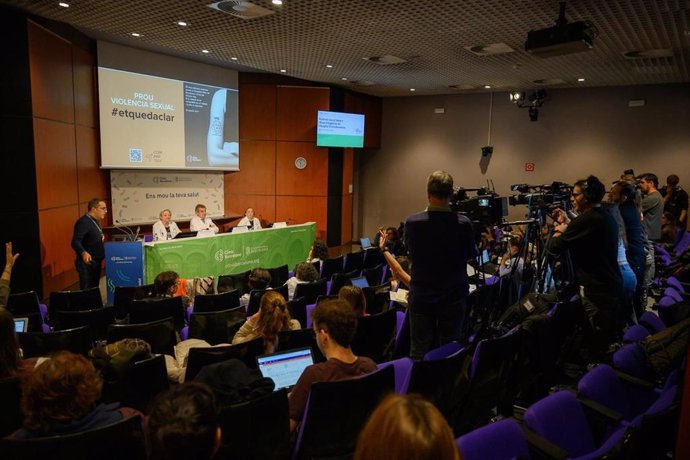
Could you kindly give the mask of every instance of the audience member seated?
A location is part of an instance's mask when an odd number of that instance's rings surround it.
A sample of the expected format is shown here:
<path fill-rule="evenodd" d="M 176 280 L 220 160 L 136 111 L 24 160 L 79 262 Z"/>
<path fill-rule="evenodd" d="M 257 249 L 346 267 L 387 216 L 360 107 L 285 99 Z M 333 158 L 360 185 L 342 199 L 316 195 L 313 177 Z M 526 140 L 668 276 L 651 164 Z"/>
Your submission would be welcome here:
<path fill-rule="evenodd" d="M 508 250 L 502 257 L 498 269 L 499 277 L 513 273 L 513 267 L 518 266 L 516 268 L 518 276 L 522 275 L 524 264 L 524 259 L 520 255 L 521 238 L 513 235 L 508 242 Z"/>
<path fill-rule="evenodd" d="M 10 293 L 10 280 L 13 266 L 20 254 L 13 254 L 12 249 L 12 243 L 10 242 L 5 243 L 6 249 L 6 263 L 2 274 L 0 277 L 0 310 L 6 307 Z"/>
<path fill-rule="evenodd" d="M 669 211 L 663 213 L 661 221 L 662 224 L 661 229 L 661 237 L 660 241 L 663 247 L 667 249 L 673 249 L 675 244 L 678 230 L 678 227 L 674 215 Z"/>
<path fill-rule="evenodd" d="M 400 240 L 398 230 L 394 227 L 389 227 L 385 229 L 385 248 L 393 254 L 397 256 L 401 256 L 406 254 L 406 249 L 404 243 Z M 383 232 L 383 229 L 380 229 L 380 232 Z"/>
<path fill-rule="evenodd" d="M 190 382 L 172 388 L 158 397 L 152 406 L 147 425 L 147 437 L 150 447 L 150 460 L 210 460 L 221 445 L 221 429 L 219 425 L 218 409 L 213 393 L 206 385 L 195 382 Z"/>
<path fill-rule="evenodd" d="M 356 332 L 357 320 L 355 312 L 345 301 L 338 299 L 329 299 L 319 303 L 312 312 L 313 328 L 315 332 L 317 345 L 328 361 L 308 366 L 303 372 L 289 397 L 290 425 L 291 431 L 295 431 L 298 425 L 302 421 L 312 382 L 318 382 L 342 380 L 359 376 L 372 372 L 377 369 L 375 362 L 368 358 L 355 356 L 350 348 Z"/>
<path fill-rule="evenodd" d="M 250 273 L 248 279 L 248 284 L 249 290 L 264 290 L 268 288 L 270 284 L 271 280 L 271 275 L 267 270 L 260 268 L 254 268 Z M 246 308 L 249 304 L 250 294 L 246 293 L 240 297 L 240 305 Z"/>
<path fill-rule="evenodd" d="M 445 419 L 435 406 L 418 395 L 390 395 L 375 409 L 359 436 L 353 460 L 367 460 L 371 459 L 384 460 L 434 460 L 438 459 L 451 460 L 459 460 L 460 456 L 453 434 Z"/>
<path fill-rule="evenodd" d="M 322 262 L 328 258 L 328 248 L 324 241 L 319 240 L 315 240 L 310 250 L 307 258 L 307 262 L 311 263 L 318 262 Z"/>
<path fill-rule="evenodd" d="M 300 324 L 296 319 L 291 319 L 289 310 L 286 302 L 282 295 L 276 291 L 268 291 L 261 297 L 260 307 L 258 312 L 247 319 L 235 335 L 232 341 L 232 344 L 242 343 L 260 337 L 264 339 L 264 348 L 266 353 L 273 353 L 277 344 L 279 331 L 296 330 L 301 328 Z"/>
<path fill-rule="evenodd" d="M 289 279 L 286 283 L 288 287 L 289 299 L 293 301 L 295 289 L 298 284 L 313 282 L 318 280 L 319 274 L 313 264 L 308 262 L 301 262 L 295 266 L 295 275 Z"/>
<path fill-rule="evenodd" d="M 154 241 L 163 241 L 173 239 L 180 233 L 180 231 L 176 223 L 171 220 L 172 213 L 169 209 L 165 209 L 160 212 L 158 221 L 153 224 L 152 230 Z"/>
<path fill-rule="evenodd" d="M 391 290 L 396 292 L 401 282 L 405 289 L 409 289 L 411 278 L 411 263 L 406 256 L 402 256 L 394 257 L 388 249 L 386 245 L 387 239 L 387 234 L 381 230 L 380 232 L 379 247 L 392 273 L 391 284 Z"/>
<path fill-rule="evenodd" d="M 338 298 L 347 302 L 353 309 L 358 317 L 366 316 L 368 315 L 366 307 L 366 299 L 363 290 L 356 286 L 343 286 L 338 293 Z"/>
<path fill-rule="evenodd" d="M 86 357 L 62 350 L 37 366 L 27 377 L 23 385 L 21 405 L 24 416 L 24 427 L 10 436 L 16 439 L 27 439 L 84 432 L 111 424 L 129 416 L 139 414 L 136 410 L 129 408 L 120 408 L 119 403 L 107 404 L 99 404 L 103 382 L 98 372 Z"/>
<path fill-rule="evenodd" d="M 183 297 L 183 305 L 186 309 L 189 305 L 190 301 L 186 291 L 186 280 L 179 277 L 177 273 L 173 271 L 165 271 L 158 274 L 154 280 L 154 291 L 157 296 L 162 297 Z"/>
<path fill-rule="evenodd" d="M 18 374 L 33 367 L 34 360 L 22 360 L 20 346 L 15 332 L 14 319 L 12 315 L 5 308 L 0 308 L 0 379 L 13 376 Z"/>

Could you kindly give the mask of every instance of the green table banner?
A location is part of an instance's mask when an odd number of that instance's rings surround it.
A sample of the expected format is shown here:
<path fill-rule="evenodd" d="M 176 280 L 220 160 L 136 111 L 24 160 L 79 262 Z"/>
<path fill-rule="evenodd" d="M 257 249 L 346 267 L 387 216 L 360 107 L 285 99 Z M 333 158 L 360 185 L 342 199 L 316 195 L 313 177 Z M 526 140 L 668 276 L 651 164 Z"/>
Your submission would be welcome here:
<path fill-rule="evenodd" d="M 247 232 L 150 243 L 145 245 L 145 274 L 147 283 L 152 283 L 157 274 L 163 271 L 172 270 L 176 272 L 183 278 L 214 276 L 241 273 L 256 267 L 273 268 L 287 264 L 289 270 L 293 270 L 296 264 L 305 260 L 315 239 L 316 227 L 315 222 L 275 229 L 265 229 Z"/>

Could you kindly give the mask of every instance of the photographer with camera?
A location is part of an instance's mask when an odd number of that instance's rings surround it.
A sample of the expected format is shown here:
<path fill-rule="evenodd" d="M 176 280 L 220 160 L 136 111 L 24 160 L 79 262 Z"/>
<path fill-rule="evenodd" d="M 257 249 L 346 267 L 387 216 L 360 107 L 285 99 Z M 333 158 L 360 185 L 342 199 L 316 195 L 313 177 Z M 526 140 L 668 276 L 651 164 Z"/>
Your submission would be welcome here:
<path fill-rule="evenodd" d="M 579 287 L 579 293 L 588 321 L 588 331 L 590 338 L 587 342 L 591 355 L 586 358 L 600 359 L 610 344 L 617 338 L 616 319 L 618 317 L 623 290 L 622 279 L 617 262 L 618 234 L 618 225 L 614 217 L 601 206 L 601 202 L 606 192 L 604 185 L 593 175 L 584 180 L 578 180 L 574 185 L 571 197 L 571 204 L 578 215 L 571 220 L 563 210 L 558 209 L 551 215 L 558 223 L 553 236 L 547 243 L 546 250 L 555 254 L 569 252 L 575 271 L 576 282 Z"/>

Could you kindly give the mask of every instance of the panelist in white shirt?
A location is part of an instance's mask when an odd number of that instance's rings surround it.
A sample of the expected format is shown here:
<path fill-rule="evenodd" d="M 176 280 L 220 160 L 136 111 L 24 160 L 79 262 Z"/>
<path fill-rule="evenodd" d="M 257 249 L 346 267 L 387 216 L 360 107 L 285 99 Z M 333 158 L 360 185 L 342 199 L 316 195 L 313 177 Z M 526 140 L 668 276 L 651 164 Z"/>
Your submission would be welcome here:
<path fill-rule="evenodd" d="M 260 220 L 254 216 L 254 209 L 250 207 L 245 210 L 245 218 L 244 216 L 236 226 L 246 226 L 250 230 L 257 230 L 262 228 L 261 225 Z"/>
<path fill-rule="evenodd" d="M 210 218 L 206 217 L 206 206 L 202 204 L 197 204 L 195 208 L 196 216 L 191 219 L 190 224 L 190 231 L 210 230 L 215 233 L 219 233 L 219 229 L 213 222 Z"/>
<path fill-rule="evenodd" d="M 159 221 L 155 222 L 152 229 L 154 241 L 163 241 L 173 239 L 180 231 L 176 223 L 171 220 L 171 211 L 168 209 L 163 209 L 159 215 Z"/>

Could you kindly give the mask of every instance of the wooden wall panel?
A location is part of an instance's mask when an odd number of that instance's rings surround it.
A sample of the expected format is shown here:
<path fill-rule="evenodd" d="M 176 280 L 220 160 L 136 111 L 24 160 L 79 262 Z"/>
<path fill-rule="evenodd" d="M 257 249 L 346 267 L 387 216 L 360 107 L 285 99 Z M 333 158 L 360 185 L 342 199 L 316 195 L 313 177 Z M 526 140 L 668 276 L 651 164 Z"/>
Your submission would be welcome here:
<path fill-rule="evenodd" d="M 365 114 L 365 135 L 364 148 L 375 149 L 379 149 L 381 145 L 382 115 L 382 102 L 381 98 L 348 91 L 344 97 L 344 112 L 361 113 Z"/>
<path fill-rule="evenodd" d="M 276 196 L 276 221 L 285 221 L 289 224 L 299 224 L 312 221 L 316 222 L 317 230 L 317 238 L 325 241 L 326 237 L 327 217 L 326 213 L 327 207 L 327 197 L 291 196 Z"/>
<path fill-rule="evenodd" d="M 324 196 L 328 195 L 328 150 L 324 148 L 318 148 L 313 143 L 301 142 L 277 142 L 276 174 L 276 195 L 303 195 Z M 295 160 L 300 157 L 306 158 L 307 162 L 306 168 L 300 170 L 295 165 Z"/>
<path fill-rule="evenodd" d="M 353 238 L 352 232 L 353 222 L 352 216 L 353 206 L 353 197 L 352 193 L 347 195 L 343 195 L 342 199 L 341 218 L 341 245 L 346 244 L 351 242 Z"/>
<path fill-rule="evenodd" d="M 234 194 L 250 194 L 275 195 L 275 181 L 276 143 L 273 141 L 240 141 L 240 172 L 225 173 L 225 195 L 227 200 L 228 196 Z"/>
<path fill-rule="evenodd" d="M 226 193 L 225 204 L 225 215 L 243 215 L 247 207 L 251 207 L 255 210 L 255 215 L 262 221 L 262 225 L 275 222 L 275 196 L 261 195 L 250 195 L 234 194 L 229 198 Z M 233 225 L 238 222 L 232 222 Z"/>
<path fill-rule="evenodd" d="M 239 134 L 241 140 L 272 140 L 276 139 L 276 89 L 275 85 L 242 84 L 239 93 Z M 243 150 L 241 155 L 244 155 Z"/>
<path fill-rule="evenodd" d="M 350 190 L 350 186 L 353 186 L 354 174 L 354 153 L 353 149 L 344 149 L 343 158 L 342 186 L 342 194 L 345 195 L 354 193 Z"/>
<path fill-rule="evenodd" d="M 276 139 L 280 141 L 293 141 L 310 142 L 316 144 L 316 119 L 318 110 L 328 110 L 330 106 L 330 90 L 327 88 L 280 86 L 277 89 L 277 102 L 276 106 L 277 120 Z"/>
<path fill-rule="evenodd" d="M 100 169 L 100 155 L 98 133 L 97 129 L 85 126 L 75 125 L 76 141 L 78 185 L 79 201 L 87 201 L 94 197 L 105 198 L 109 196 L 110 192 L 107 179 L 108 171 Z"/>
<path fill-rule="evenodd" d="M 95 74 L 94 59 L 90 52 L 86 50 L 76 47 L 72 47 L 74 75 L 74 97 L 75 119 L 76 124 L 90 127 L 97 128 L 97 100 L 95 80 Z"/>
<path fill-rule="evenodd" d="M 63 289 L 79 281 L 74 264 L 76 255 L 71 248 L 71 241 L 74 223 L 82 213 L 80 208 L 76 204 L 63 207 L 43 210 L 39 211 L 41 250 L 41 266 L 44 297 L 48 297 L 50 292 Z"/>
<path fill-rule="evenodd" d="M 72 53 L 70 43 L 49 32 L 45 29 L 29 21 L 28 25 L 29 45 L 30 71 L 33 116 L 70 123 L 74 123 L 73 73 L 72 68 Z"/>
<path fill-rule="evenodd" d="M 76 204 L 78 200 L 77 183 L 78 178 L 76 167 L 76 151 L 74 125 L 60 122 L 34 118 L 34 138 L 37 184 L 38 205 L 39 209 L 43 209 L 64 206 L 70 204 Z"/>

